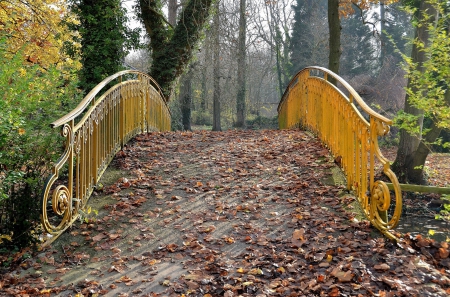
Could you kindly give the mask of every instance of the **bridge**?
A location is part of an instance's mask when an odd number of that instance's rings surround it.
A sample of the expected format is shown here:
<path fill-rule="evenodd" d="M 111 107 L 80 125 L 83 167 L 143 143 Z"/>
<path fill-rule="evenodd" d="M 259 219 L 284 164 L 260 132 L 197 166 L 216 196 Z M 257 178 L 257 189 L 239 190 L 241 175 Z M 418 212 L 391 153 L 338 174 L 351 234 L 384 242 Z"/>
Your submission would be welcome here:
<path fill-rule="evenodd" d="M 49 237 L 56 238 L 34 257 L 24 259 L 14 273 L 8 273 L 0 278 L 0 291 L 8 296 L 36 295 L 53 296 L 306 296 L 448 296 L 450 281 L 446 267 L 450 267 L 447 244 L 419 236 L 413 239 L 403 236 L 396 241 L 398 234 L 394 229 L 399 220 L 402 205 L 399 184 L 378 147 L 378 139 L 388 132 L 391 121 L 371 110 L 344 80 L 324 68 L 308 66 L 293 78 L 279 104 L 279 130 L 264 130 L 170 132 L 170 111 L 157 83 L 145 74 L 135 71 L 123 71 L 106 79 L 88 94 L 72 112 L 51 124 L 59 129 L 65 140 L 65 150 L 54 166 L 42 195 L 42 226 Z M 329 182 L 330 172 L 343 172 L 346 177 L 339 186 Z M 331 79 L 338 81 L 339 89 L 330 83 Z M 368 218 L 361 221 L 355 210 Z M 91 207 L 99 212 L 94 215 L 88 213 Z M 374 231 L 371 225 L 379 229 L 386 236 Z"/>
<path fill-rule="evenodd" d="M 122 71 L 105 79 L 86 96 L 74 110 L 50 125 L 55 128 L 60 127 L 62 135 L 65 139 L 65 151 L 55 164 L 43 192 L 42 201 L 42 225 L 46 233 L 56 236 L 62 233 L 84 212 L 90 197 L 97 185 L 103 173 L 115 155 L 133 137 L 145 132 L 170 130 L 171 114 L 157 82 L 145 74 L 137 71 Z M 309 130 L 317 136 L 329 150 L 341 167 L 346 177 L 346 188 L 354 192 L 367 219 L 388 238 L 396 239 L 391 232 L 397 225 L 401 216 L 402 200 L 400 187 L 396 177 L 389 167 L 389 162 L 382 154 L 378 146 L 378 138 L 387 134 L 392 121 L 372 110 L 349 84 L 339 76 L 324 68 L 318 67 L 308 67 L 296 74 L 289 84 L 280 102 L 278 109 L 279 129 L 289 129 L 300 128 Z M 376 180 L 376 163 L 380 164 L 387 181 Z M 330 82 L 330 78 L 338 81 L 339 88 Z"/>

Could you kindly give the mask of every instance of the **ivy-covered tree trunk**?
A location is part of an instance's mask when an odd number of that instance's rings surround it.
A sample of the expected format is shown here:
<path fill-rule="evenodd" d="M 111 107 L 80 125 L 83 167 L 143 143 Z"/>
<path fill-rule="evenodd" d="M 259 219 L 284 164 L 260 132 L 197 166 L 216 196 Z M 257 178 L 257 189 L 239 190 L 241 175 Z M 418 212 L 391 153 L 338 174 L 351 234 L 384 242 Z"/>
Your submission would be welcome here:
<path fill-rule="evenodd" d="M 237 115 L 237 119 L 235 125 L 237 127 L 245 127 L 245 117 L 246 101 L 245 103 L 246 95 L 246 32 L 247 28 L 246 23 L 246 0 L 240 0 L 240 9 L 239 30 L 238 53 L 237 87 L 236 108 Z"/>
<path fill-rule="evenodd" d="M 74 1 L 73 10 L 78 16 L 80 21 L 79 26 L 75 29 L 79 31 L 81 36 L 81 60 L 83 67 L 80 73 L 80 84 L 82 89 L 88 92 L 105 78 L 123 69 L 122 63 L 124 59 L 128 45 L 137 42 L 139 34 L 128 30 L 125 25 L 127 20 L 125 11 L 121 6 L 121 0 L 82 0 L 78 1 Z"/>
<path fill-rule="evenodd" d="M 423 155 L 424 150 L 423 146 L 420 150 L 422 157 L 416 155 L 418 147 L 422 140 L 423 117 L 424 111 L 415 107 L 413 103 L 409 100 L 410 96 L 407 92 L 405 99 L 404 113 L 418 117 L 415 124 L 418 128 L 418 132 L 414 134 L 403 129 L 400 130 L 400 141 L 396 158 L 392 167 L 401 182 L 411 182 L 416 184 L 420 184 L 424 183 L 423 176 L 423 165 L 428 154 Z M 419 23 L 423 23 L 425 16 L 428 15 L 427 23 L 432 24 L 435 20 L 436 9 L 426 0 L 421 0 L 420 7 L 416 16 Z M 417 64 L 417 69 L 421 72 L 425 72 L 424 64 L 428 58 L 426 52 L 414 41 L 411 54 L 412 62 Z M 422 41 L 424 45 L 428 45 L 429 35 L 427 26 L 423 25 L 416 27 L 415 38 Z M 409 78 L 407 88 L 417 93 Z M 418 160 L 423 159 L 423 163 Z"/>
<path fill-rule="evenodd" d="M 213 0 L 187 0 L 184 5 L 176 26 L 174 27 L 165 19 L 161 9 L 161 0 L 139 0 L 139 16 L 144 24 L 145 28 L 150 40 L 150 50 L 152 53 L 153 62 L 149 73 L 160 85 L 165 96 L 168 99 L 172 93 L 176 81 L 183 72 L 185 67 L 191 59 L 193 51 L 200 37 L 200 34 L 210 14 L 210 8 Z"/>
<path fill-rule="evenodd" d="M 339 70 L 341 51 L 340 47 L 341 27 L 339 15 L 339 0 L 328 0 L 328 14 L 329 36 L 329 61 L 328 68 L 335 73 L 339 75 Z M 336 82 L 334 79 L 330 78 L 329 81 L 335 84 Z"/>

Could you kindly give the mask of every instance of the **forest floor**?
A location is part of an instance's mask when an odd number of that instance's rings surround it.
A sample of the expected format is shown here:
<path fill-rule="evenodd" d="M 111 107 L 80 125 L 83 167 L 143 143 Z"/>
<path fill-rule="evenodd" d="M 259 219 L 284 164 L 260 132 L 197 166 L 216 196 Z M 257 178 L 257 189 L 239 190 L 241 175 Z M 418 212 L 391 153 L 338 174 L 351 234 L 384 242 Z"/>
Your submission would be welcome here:
<path fill-rule="evenodd" d="M 104 187 L 91 198 L 89 206 L 98 211 L 98 215 L 89 215 L 87 223 L 76 223 L 49 246 L 31 257 L 24 257 L 25 251 L 15 257 L 23 259 L 14 270 L 4 273 L 0 279 L 0 296 L 228 296 L 448 296 L 450 292 L 450 263 L 448 243 L 435 241 L 425 236 L 402 235 L 402 241 L 397 243 L 388 240 L 362 218 L 355 199 L 341 186 L 337 167 L 329 153 L 314 136 L 300 130 L 264 131 L 190 132 L 150 133 L 136 137 L 116 156 L 102 180 Z"/>

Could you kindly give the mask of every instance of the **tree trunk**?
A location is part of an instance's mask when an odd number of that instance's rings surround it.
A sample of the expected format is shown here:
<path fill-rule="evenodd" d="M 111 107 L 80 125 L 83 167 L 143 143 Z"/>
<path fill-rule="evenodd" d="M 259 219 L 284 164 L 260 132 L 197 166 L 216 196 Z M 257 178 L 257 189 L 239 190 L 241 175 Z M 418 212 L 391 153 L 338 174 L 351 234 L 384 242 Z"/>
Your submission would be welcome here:
<path fill-rule="evenodd" d="M 400 140 L 396 158 L 392 167 L 401 182 L 405 183 L 410 181 L 419 184 L 424 183 L 423 176 L 423 167 L 428 151 L 425 156 L 423 147 L 420 148 L 421 154 L 420 152 L 421 157 L 415 155 L 418 149 L 422 139 L 421 139 L 423 123 L 423 110 L 417 109 L 410 103 L 408 94 L 406 94 L 404 112 L 413 115 L 418 116 L 417 125 L 420 128 L 420 132 L 416 135 L 412 135 L 402 128 L 400 131 Z M 420 6 L 417 17 L 419 22 L 420 23 L 424 21 L 424 14 L 425 12 L 431 17 L 426 21 L 432 24 L 435 20 L 436 11 L 433 7 L 427 0 L 421 0 Z M 424 51 L 422 50 L 414 43 L 412 49 L 411 55 L 413 62 L 419 64 L 417 69 L 422 72 L 425 70 L 423 65 L 428 59 Z M 422 25 L 415 28 L 415 38 L 421 40 L 427 46 L 429 38 L 428 30 L 426 25 Z M 407 88 L 411 88 L 411 82 L 409 79 Z M 423 159 L 423 163 L 420 165 L 422 159 Z"/>
<path fill-rule="evenodd" d="M 385 51 L 385 35 L 384 37 L 385 24 L 386 20 L 385 19 L 385 7 L 384 0 L 381 0 L 380 3 L 380 41 L 381 45 L 380 50 L 381 48 L 380 55 L 380 65 L 383 65 L 384 61 Z"/>
<path fill-rule="evenodd" d="M 245 103 L 246 95 L 246 28 L 246 0 L 240 0 L 240 8 L 239 31 L 238 52 L 237 63 L 238 61 L 237 80 L 237 91 L 236 106 L 237 118 L 235 126 L 238 127 L 245 127 L 245 117 L 246 101 Z"/>
<path fill-rule="evenodd" d="M 212 131 L 221 131 L 220 105 L 220 43 L 219 28 L 220 24 L 219 9 L 219 2 L 217 2 L 217 9 L 216 13 L 214 17 L 214 44 L 213 53 L 214 57 L 213 78 L 213 124 Z"/>
<path fill-rule="evenodd" d="M 206 101 L 207 103 L 208 91 L 207 85 L 208 75 L 208 63 L 210 63 L 212 59 L 210 61 L 210 47 L 207 43 L 205 46 L 204 62 L 203 62 L 201 78 L 201 88 L 202 92 L 201 93 L 200 110 L 202 113 L 206 111 L 207 106 Z M 209 37 L 208 40 L 210 40 Z"/>
<path fill-rule="evenodd" d="M 187 131 L 191 131 L 191 117 L 192 95 L 192 86 L 193 70 L 194 66 L 192 64 L 186 74 L 185 73 L 182 77 L 180 92 L 180 105 L 182 116 L 183 130 Z"/>
<path fill-rule="evenodd" d="M 189 0 L 183 8 L 180 17 L 178 24 L 172 31 L 167 28 L 167 23 L 161 10 L 160 0 L 139 0 L 140 16 L 145 26 L 146 31 L 150 39 L 150 49 L 152 53 L 153 63 L 149 73 L 160 85 L 165 96 L 168 99 L 172 93 L 176 81 L 183 72 L 185 67 L 189 62 L 196 44 L 201 35 L 200 33 L 209 17 L 210 9 L 213 0 Z"/>
<path fill-rule="evenodd" d="M 177 0 L 169 0 L 168 5 L 168 21 L 171 25 L 175 27 L 176 24 L 177 14 L 178 5 Z"/>
<path fill-rule="evenodd" d="M 424 165 L 427 157 L 431 150 L 429 144 L 435 142 L 439 136 L 442 130 L 442 128 L 438 126 L 433 121 L 430 131 L 428 131 L 420 143 L 419 143 L 417 148 L 412 155 L 410 163 L 408 163 L 408 167 L 406 168 L 408 180 L 406 181 L 416 184 L 425 184 L 424 173 Z M 447 88 L 444 98 L 446 104 L 450 106 L 450 92 Z"/>
<path fill-rule="evenodd" d="M 333 71 L 334 73 L 339 74 L 339 66 L 341 53 L 340 44 L 341 27 L 339 15 L 339 0 L 328 0 L 328 14 L 329 36 L 329 61 L 328 66 L 329 70 Z M 329 78 L 329 81 L 334 84 L 336 84 L 336 82 L 333 78 Z"/>
<path fill-rule="evenodd" d="M 275 42 L 276 58 L 277 73 L 279 89 L 280 98 L 282 97 L 284 92 L 282 74 L 281 66 L 280 61 L 281 57 L 279 41 L 278 36 L 278 30 L 277 30 Z"/>

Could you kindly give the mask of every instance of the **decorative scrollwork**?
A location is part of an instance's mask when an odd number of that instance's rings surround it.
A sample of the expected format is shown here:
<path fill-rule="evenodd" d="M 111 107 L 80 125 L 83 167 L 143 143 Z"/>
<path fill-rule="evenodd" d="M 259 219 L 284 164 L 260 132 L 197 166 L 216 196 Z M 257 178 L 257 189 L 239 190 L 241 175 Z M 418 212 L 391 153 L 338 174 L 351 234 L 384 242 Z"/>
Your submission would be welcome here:
<path fill-rule="evenodd" d="M 74 140 L 73 130 L 71 126 L 67 124 L 63 124 L 61 131 L 61 135 L 66 138 L 65 149 L 63 154 L 53 167 L 52 174 L 48 179 L 44 189 L 41 202 L 42 206 L 41 220 L 43 226 L 46 231 L 54 235 L 67 226 L 71 219 L 70 207 L 71 199 L 71 195 L 69 189 L 65 186 L 61 185 L 56 188 L 51 196 L 51 205 L 54 213 L 59 216 L 63 216 L 63 217 L 57 227 L 49 222 L 49 217 L 47 211 L 51 189 L 55 181 L 58 179 L 60 170 L 72 156 L 72 151 Z"/>
<path fill-rule="evenodd" d="M 60 185 L 53 191 L 52 200 L 52 205 L 53 211 L 57 214 L 61 216 L 62 215 L 69 210 L 70 210 L 71 196 L 69 189 L 65 186 L 64 185 Z"/>
<path fill-rule="evenodd" d="M 388 134 L 390 130 L 390 126 L 388 125 L 384 122 L 377 119 L 375 120 L 377 132 L 378 137 L 379 136 L 384 136 Z"/>
<path fill-rule="evenodd" d="M 81 134 L 79 129 L 75 134 L 74 137 L 74 151 L 75 155 L 79 155 L 79 154 L 81 150 L 81 142 L 82 132 Z"/>
<path fill-rule="evenodd" d="M 96 108 L 91 112 L 94 114 L 95 122 L 98 126 L 98 123 L 102 121 L 103 117 L 102 118 L 103 110 L 104 103 L 100 102 L 98 106 L 96 106 Z"/>
<path fill-rule="evenodd" d="M 95 116 L 96 118 L 95 114 L 95 110 L 94 113 L 93 111 L 89 117 L 88 124 L 89 122 L 89 135 L 92 136 L 93 134 L 94 128 Z"/>
<path fill-rule="evenodd" d="M 388 216 L 388 211 L 392 207 L 391 202 L 391 193 L 386 183 L 382 181 L 376 181 L 372 188 L 370 200 L 370 208 L 369 219 L 377 228 L 387 236 L 393 239 L 397 239 L 389 231 L 396 227 L 398 224 L 401 216 L 402 208 L 402 202 L 399 184 L 394 173 L 390 169 L 385 172 L 389 179 L 393 182 L 394 188 L 395 203 L 393 212 L 390 218 Z"/>
<path fill-rule="evenodd" d="M 376 181 L 372 189 L 371 196 L 371 214 L 376 216 L 381 212 L 386 211 L 389 209 L 391 201 L 390 193 L 388 188 L 384 181 Z"/>

